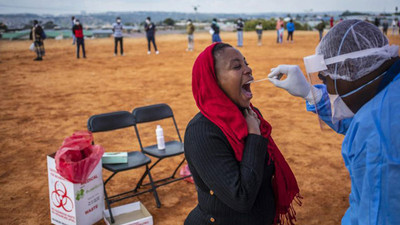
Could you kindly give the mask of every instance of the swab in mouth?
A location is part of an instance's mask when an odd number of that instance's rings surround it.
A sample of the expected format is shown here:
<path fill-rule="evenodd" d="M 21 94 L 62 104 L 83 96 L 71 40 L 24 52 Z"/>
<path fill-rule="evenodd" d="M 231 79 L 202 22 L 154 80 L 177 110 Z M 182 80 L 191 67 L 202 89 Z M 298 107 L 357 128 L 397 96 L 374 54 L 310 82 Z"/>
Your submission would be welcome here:
<path fill-rule="evenodd" d="M 260 82 L 266 80 L 268 80 L 268 78 L 263 78 L 265 79 L 256 80 L 252 80 L 246 83 L 247 84 Z"/>
<path fill-rule="evenodd" d="M 246 84 L 249 83 L 255 83 L 263 81 L 270 79 L 268 78 L 269 77 L 257 80 L 252 80 L 246 83 Z M 275 79 L 276 79 L 280 80 L 284 74 L 281 74 L 281 73 L 277 75 Z"/>

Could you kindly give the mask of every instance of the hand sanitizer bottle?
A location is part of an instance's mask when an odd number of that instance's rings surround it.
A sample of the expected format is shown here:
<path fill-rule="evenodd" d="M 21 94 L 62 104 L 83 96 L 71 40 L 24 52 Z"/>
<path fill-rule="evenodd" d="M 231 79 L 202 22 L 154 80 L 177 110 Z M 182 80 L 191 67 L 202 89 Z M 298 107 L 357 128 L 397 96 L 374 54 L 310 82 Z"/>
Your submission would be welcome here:
<path fill-rule="evenodd" d="M 164 139 L 163 130 L 161 126 L 159 125 L 158 124 L 156 130 L 157 142 L 157 146 L 159 150 L 164 150 L 165 148 L 165 143 Z"/>

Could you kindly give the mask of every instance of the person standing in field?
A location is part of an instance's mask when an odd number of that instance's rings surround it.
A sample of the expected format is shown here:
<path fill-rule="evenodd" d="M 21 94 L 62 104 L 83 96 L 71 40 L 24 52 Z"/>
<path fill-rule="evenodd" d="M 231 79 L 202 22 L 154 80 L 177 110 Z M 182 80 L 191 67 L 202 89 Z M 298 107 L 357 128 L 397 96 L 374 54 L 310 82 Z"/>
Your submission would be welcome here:
<path fill-rule="evenodd" d="M 256 25 L 255 29 L 258 37 L 258 46 L 261 46 L 262 44 L 261 39 L 262 41 L 262 37 L 263 27 L 261 22 L 260 22 Z"/>
<path fill-rule="evenodd" d="M 83 27 L 79 20 L 77 19 L 76 18 L 75 24 L 72 29 L 72 31 L 76 38 L 77 48 L 77 56 L 78 60 L 80 58 L 79 51 L 80 47 L 82 48 L 82 52 L 83 58 L 86 58 L 85 47 L 84 42 Z"/>
<path fill-rule="evenodd" d="M 193 51 L 194 49 L 194 34 L 195 28 L 193 24 L 191 19 L 188 19 L 186 29 L 188 37 L 188 47 L 186 51 Z"/>
<path fill-rule="evenodd" d="M 316 28 L 319 32 L 319 41 L 321 41 L 323 36 L 323 32 L 325 28 L 325 23 L 321 18 L 321 22 L 316 26 Z"/>
<path fill-rule="evenodd" d="M 397 23 L 399 35 L 400 35 L 400 21 L 397 17 Z"/>
<path fill-rule="evenodd" d="M 334 25 L 334 19 L 332 16 L 330 19 L 330 27 L 331 29 Z"/>
<path fill-rule="evenodd" d="M 153 46 L 155 50 L 156 55 L 157 54 L 159 54 L 159 52 L 157 49 L 157 47 L 155 41 L 155 37 L 156 27 L 154 23 L 152 22 L 150 17 L 147 17 L 145 23 L 145 28 L 148 45 L 148 53 L 146 54 L 151 54 L 151 41 L 153 44 Z"/>
<path fill-rule="evenodd" d="M 244 23 L 242 19 L 243 18 L 239 18 L 236 24 L 237 34 L 237 47 L 242 47 L 243 45 L 243 33 Z"/>
<path fill-rule="evenodd" d="M 119 17 L 116 18 L 116 23 L 113 24 L 113 29 L 112 29 L 114 36 L 115 47 L 114 50 L 114 55 L 115 57 L 117 55 L 117 51 L 118 43 L 120 44 L 120 53 L 122 57 L 124 55 L 123 50 L 123 25 L 121 22 L 121 18 Z"/>
<path fill-rule="evenodd" d="M 380 24 L 380 21 L 378 17 L 376 17 L 374 21 L 375 26 L 379 28 Z"/>
<path fill-rule="evenodd" d="M 292 19 L 289 19 L 291 20 L 287 23 L 286 27 L 288 32 L 287 40 L 288 42 L 290 37 L 291 41 L 292 43 L 293 41 L 293 34 L 295 30 L 295 26 Z"/>
<path fill-rule="evenodd" d="M 212 34 L 212 43 L 217 42 L 222 42 L 222 41 L 219 34 L 220 32 L 220 28 L 217 22 L 217 20 L 215 17 L 212 22 L 211 27 L 210 33 Z"/>
<path fill-rule="evenodd" d="M 283 43 L 284 28 L 284 24 L 282 22 L 281 28 L 280 28 L 278 33 L 279 37 L 279 42 L 277 43 L 281 43 L 279 44 Z"/>
<path fill-rule="evenodd" d="M 34 20 L 32 29 L 30 33 L 30 40 L 33 40 L 33 42 L 37 56 L 34 60 L 35 61 L 41 61 L 44 59 L 42 58 L 45 54 L 45 50 L 43 41 L 45 37 L 45 35 L 44 31 L 40 25 L 39 24 L 37 20 Z"/>
<path fill-rule="evenodd" d="M 276 23 L 277 39 L 277 43 L 280 43 L 282 42 L 279 42 L 280 38 L 280 30 L 284 23 L 282 19 L 280 18 L 279 17 Z"/>
<path fill-rule="evenodd" d="M 73 15 L 71 18 L 71 27 L 72 29 L 75 24 L 75 18 Z M 73 41 L 72 45 L 75 45 L 76 41 L 76 38 L 74 34 L 72 34 Z"/>
<path fill-rule="evenodd" d="M 388 27 L 389 25 L 387 19 L 385 19 L 382 25 L 383 29 L 383 32 L 386 36 L 387 34 Z"/>
<path fill-rule="evenodd" d="M 397 24 L 396 20 L 394 18 L 392 21 L 392 35 L 395 35 L 395 31 Z"/>

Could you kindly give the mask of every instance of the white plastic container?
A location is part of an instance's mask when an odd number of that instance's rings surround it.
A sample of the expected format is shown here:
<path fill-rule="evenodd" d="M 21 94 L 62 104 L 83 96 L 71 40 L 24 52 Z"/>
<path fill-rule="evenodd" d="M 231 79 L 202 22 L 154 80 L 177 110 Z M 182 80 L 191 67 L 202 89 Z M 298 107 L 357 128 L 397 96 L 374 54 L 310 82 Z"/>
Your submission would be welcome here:
<path fill-rule="evenodd" d="M 165 150 L 165 142 L 164 138 L 163 131 L 162 127 L 159 125 L 157 125 L 156 132 L 157 142 L 157 146 L 159 150 Z"/>

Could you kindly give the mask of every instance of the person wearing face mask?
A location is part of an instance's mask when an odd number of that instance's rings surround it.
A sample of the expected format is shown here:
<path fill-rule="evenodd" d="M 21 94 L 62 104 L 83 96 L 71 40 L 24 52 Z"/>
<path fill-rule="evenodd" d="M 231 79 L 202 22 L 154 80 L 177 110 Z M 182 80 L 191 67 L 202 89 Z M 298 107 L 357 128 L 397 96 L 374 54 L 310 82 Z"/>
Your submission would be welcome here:
<path fill-rule="evenodd" d="M 212 20 L 210 32 L 212 36 L 212 43 L 218 42 L 222 42 L 222 41 L 219 34 L 220 34 L 220 28 L 217 22 L 217 19 L 215 18 Z"/>
<path fill-rule="evenodd" d="M 42 58 L 45 54 L 45 50 L 43 41 L 45 37 L 44 31 L 37 20 L 34 20 L 33 22 L 33 26 L 30 33 L 30 40 L 33 40 L 34 48 L 37 55 L 37 57 L 33 60 L 36 61 L 41 61 L 44 59 Z"/>
<path fill-rule="evenodd" d="M 75 20 L 75 25 L 73 26 L 72 31 L 76 38 L 77 48 L 77 56 L 78 60 L 80 57 L 79 52 L 80 46 L 82 49 L 83 58 L 86 58 L 85 47 L 84 42 L 84 38 L 83 29 L 82 25 L 78 19 Z"/>
<path fill-rule="evenodd" d="M 116 18 L 116 23 L 113 24 L 113 29 L 112 29 L 114 36 L 115 47 L 114 50 L 114 56 L 118 55 L 117 54 L 117 52 L 118 42 L 120 45 L 120 53 L 122 57 L 124 55 L 123 50 L 123 26 L 121 22 L 121 18 L 119 17 Z"/>
<path fill-rule="evenodd" d="M 205 49 L 197 58 L 194 64 L 192 74 L 192 91 L 196 104 L 200 111 L 187 125 L 184 141 L 185 155 L 196 186 L 198 197 L 198 204 L 190 213 L 185 220 L 184 225 L 203 225 L 207 224 L 234 225 L 266 225 L 287 222 L 291 224 L 295 219 L 295 214 L 292 204 L 293 199 L 299 203 L 299 189 L 294 175 L 271 136 L 272 129 L 270 124 L 263 118 L 259 110 L 251 104 L 252 94 L 250 84 L 253 80 L 252 71 L 243 55 L 236 49 L 226 43 L 214 43 Z"/>
<path fill-rule="evenodd" d="M 150 17 L 147 17 L 146 21 L 145 22 L 145 28 L 148 45 L 148 54 L 151 54 L 151 41 L 153 44 L 153 46 L 155 50 L 156 55 L 157 54 L 159 54 L 159 52 L 157 49 L 157 47 L 155 41 L 155 35 L 156 27 L 154 23 L 152 22 Z"/>
<path fill-rule="evenodd" d="M 400 183 L 399 179 L 400 175 L 400 67 L 399 46 L 389 45 L 386 36 L 373 24 L 358 20 L 346 20 L 334 26 L 321 41 L 316 50 L 316 55 L 305 57 L 304 62 L 308 75 L 317 74 L 324 84 L 312 86 L 307 82 L 299 67 L 292 65 L 279 65 L 269 76 L 270 81 L 276 86 L 287 90 L 290 94 L 306 99 L 307 110 L 318 114 L 319 118 L 337 132 L 345 135 L 342 146 L 342 155 L 351 179 L 351 191 L 349 199 L 350 206 L 342 219 L 342 224 L 347 225 L 381 224 L 379 225 L 400 224 Z M 281 74 L 287 74 L 286 80 L 280 80 Z"/>
<path fill-rule="evenodd" d="M 75 24 L 75 18 L 73 15 L 71 18 L 71 29 Z M 74 34 L 72 34 L 72 36 L 73 40 L 72 45 L 75 45 L 76 41 L 76 38 Z"/>
<path fill-rule="evenodd" d="M 243 33 L 244 23 L 242 19 L 240 17 L 236 23 L 237 35 L 238 40 L 237 38 L 237 47 L 242 47 L 243 45 Z"/>
<path fill-rule="evenodd" d="M 193 33 L 194 35 L 195 28 L 193 24 L 191 19 L 190 18 L 187 22 L 186 31 L 187 31 L 188 39 L 188 46 L 187 51 L 193 51 L 194 47 L 194 38 Z"/>

